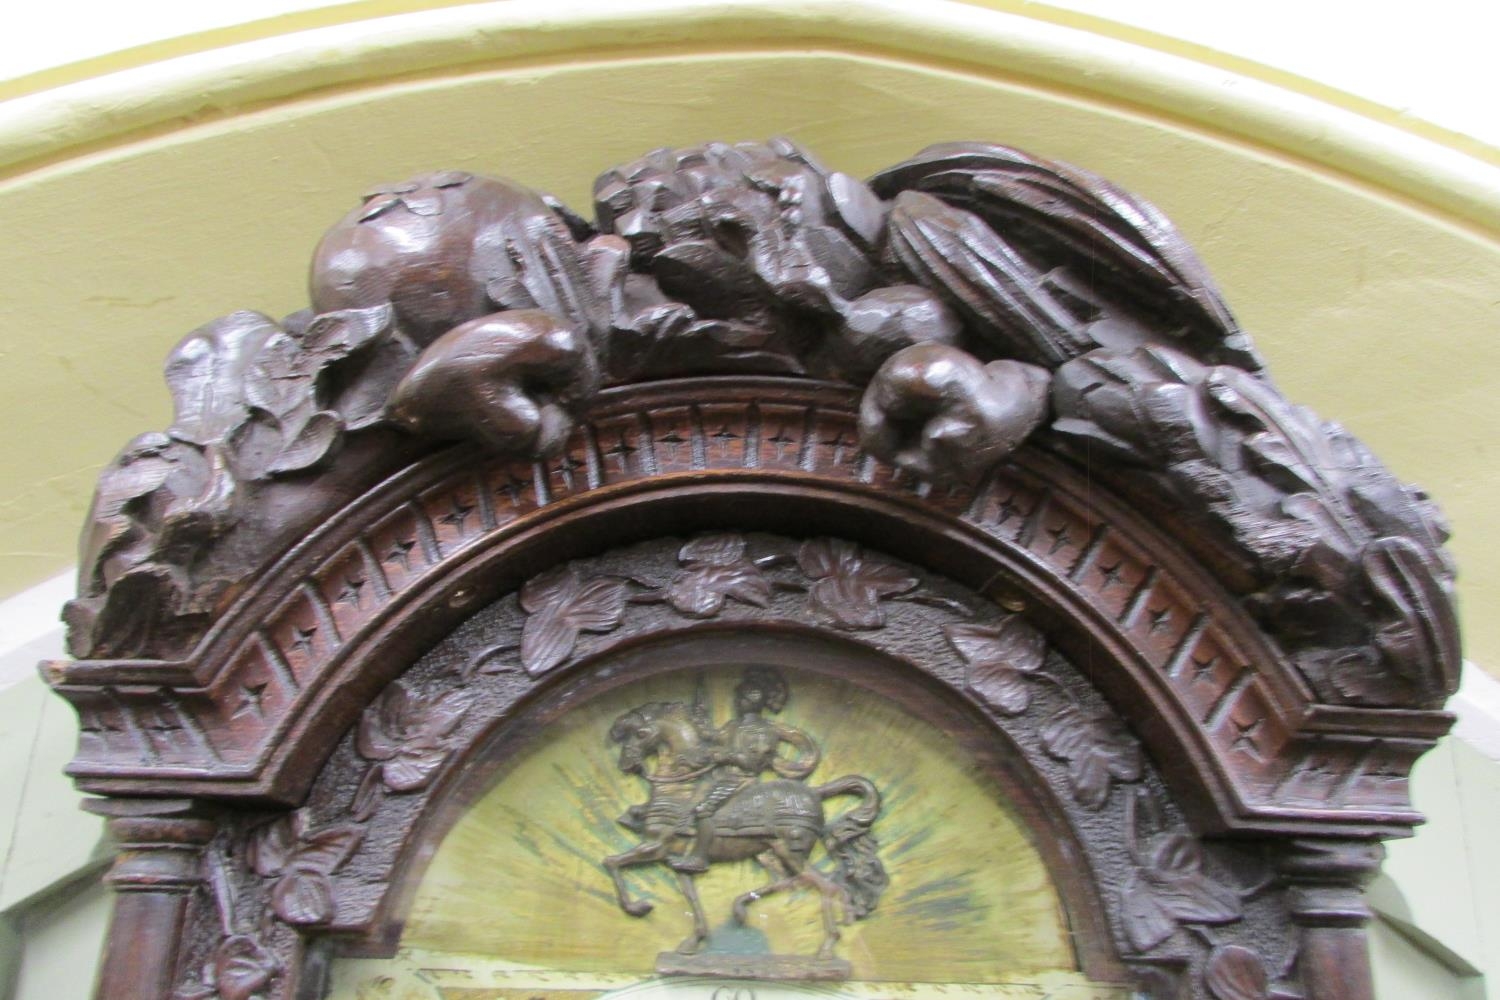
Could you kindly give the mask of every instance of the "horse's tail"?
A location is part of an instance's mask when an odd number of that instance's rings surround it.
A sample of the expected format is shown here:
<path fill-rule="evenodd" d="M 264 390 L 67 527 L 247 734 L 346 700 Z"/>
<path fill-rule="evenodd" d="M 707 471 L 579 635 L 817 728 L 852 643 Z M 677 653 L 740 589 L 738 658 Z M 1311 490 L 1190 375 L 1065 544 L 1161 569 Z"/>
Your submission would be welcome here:
<path fill-rule="evenodd" d="M 869 830 L 880 810 L 881 800 L 878 790 L 868 779 L 855 775 L 847 775 L 813 789 L 820 799 L 841 795 L 856 795 L 862 800 L 858 805 L 834 819 L 828 826 L 823 836 L 825 848 L 838 867 L 832 878 L 849 894 L 855 918 L 862 918 L 872 912 L 889 883 L 889 878 L 878 856 L 878 843 Z"/>

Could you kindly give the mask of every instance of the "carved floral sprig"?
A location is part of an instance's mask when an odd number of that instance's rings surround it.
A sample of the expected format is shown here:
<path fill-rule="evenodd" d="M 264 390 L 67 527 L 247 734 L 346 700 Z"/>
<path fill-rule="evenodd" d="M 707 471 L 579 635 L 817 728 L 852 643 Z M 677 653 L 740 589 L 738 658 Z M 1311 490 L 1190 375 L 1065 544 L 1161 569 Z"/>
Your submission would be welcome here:
<path fill-rule="evenodd" d="M 1043 747 L 1048 754 L 1067 763 L 1069 767 L 1069 779 L 1076 800 L 1087 808 L 1098 811 L 1106 803 L 1112 782 L 1133 782 L 1141 779 L 1143 762 L 1140 748 L 1120 721 L 1108 712 L 1091 713 L 1078 704 L 1063 707 L 1042 726 L 1040 733 Z"/>
<path fill-rule="evenodd" d="M 849 630 L 879 629 L 885 625 L 885 613 L 880 601 L 908 593 L 917 586 L 919 580 L 905 570 L 870 557 L 856 544 L 843 540 L 822 538 L 804 542 L 797 552 L 797 564 L 805 575 L 814 581 L 809 590 L 809 601 L 814 613 L 839 628 Z"/>
<path fill-rule="evenodd" d="M 253 931 L 244 927 L 226 867 L 225 848 L 222 837 L 211 846 L 206 855 L 208 880 L 214 905 L 220 922 L 220 937 L 199 970 L 195 980 L 190 972 L 188 980 L 176 990 L 173 1000 L 252 1000 L 264 996 L 282 971 L 282 963 L 264 941 L 270 913 L 262 913 L 261 926 Z"/>
<path fill-rule="evenodd" d="M 1139 823 L 1137 800 L 1150 801 L 1141 789 L 1126 800 L 1126 841 L 1137 871 L 1118 891 L 1125 934 L 1134 950 L 1145 953 L 1166 941 L 1183 925 L 1218 925 L 1236 922 L 1243 918 L 1240 894 L 1233 888 L 1214 881 L 1204 869 L 1205 853 L 1197 840 L 1188 834 L 1173 831 L 1149 833 L 1142 839 Z"/>
<path fill-rule="evenodd" d="M 679 614 L 695 618 L 713 618 L 722 611 L 728 598 L 758 608 L 765 608 L 771 600 L 772 584 L 758 564 L 747 557 L 747 543 L 740 534 L 722 533 L 703 536 L 688 542 L 679 550 L 678 559 L 683 567 L 666 588 L 665 599 Z"/>
<path fill-rule="evenodd" d="M 373 762 L 355 794 L 351 814 L 361 822 L 373 815 L 385 793 L 405 794 L 426 788 L 454 749 L 456 732 L 474 699 L 473 693 L 460 687 L 422 699 L 399 680 L 390 684 L 377 702 L 366 710 L 359 725 L 356 746 L 362 757 Z"/>
<path fill-rule="evenodd" d="M 307 810 L 297 810 L 260 828 L 251 835 L 246 845 L 247 859 L 252 870 L 263 879 L 273 879 L 270 894 L 271 907 L 276 916 L 287 924 L 300 927 L 321 925 L 330 922 L 337 914 L 331 877 L 346 863 L 365 838 L 364 828 L 354 824 L 339 824 L 316 830 L 311 828 Z"/>
<path fill-rule="evenodd" d="M 1027 710 L 1031 700 L 1031 689 L 1027 679 L 1039 671 L 1044 661 L 1046 646 L 1044 636 L 1018 615 L 1009 615 L 996 625 L 958 624 L 945 627 L 946 637 L 968 665 L 967 684 L 985 703 L 1005 715 L 1017 715 Z"/>
<path fill-rule="evenodd" d="M 1045 637 L 1019 615 L 1009 615 L 993 626 L 965 623 L 946 626 L 945 636 L 968 664 L 967 685 L 981 700 L 1004 715 L 1018 715 L 1030 709 L 1034 684 L 1050 681 L 1070 702 L 1053 714 L 1040 730 L 1043 749 L 1051 756 L 1069 764 L 1069 779 L 1076 801 L 1093 811 L 1104 807 L 1113 781 L 1132 782 L 1141 779 L 1143 763 L 1140 748 L 1121 723 L 1107 713 L 1092 713 L 1075 701 L 1070 693 L 1042 670 L 1046 651 Z"/>
<path fill-rule="evenodd" d="M 569 659 L 581 633 L 606 633 L 619 627 L 628 594 L 627 581 L 605 576 L 582 581 L 571 565 L 564 565 L 533 578 L 523 586 L 519 598 L 520 606 L 527 614 L 521 637 L 521 662 L 528 674 L 535 676 L 548 672 Z"/>

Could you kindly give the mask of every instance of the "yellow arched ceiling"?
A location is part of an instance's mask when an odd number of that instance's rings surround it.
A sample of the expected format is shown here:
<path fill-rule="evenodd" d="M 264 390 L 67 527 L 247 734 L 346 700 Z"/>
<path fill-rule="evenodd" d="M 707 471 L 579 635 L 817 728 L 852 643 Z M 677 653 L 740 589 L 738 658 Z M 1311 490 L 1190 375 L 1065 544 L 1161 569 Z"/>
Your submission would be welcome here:
<path fill-rule="evenodd" d="M 6 361 L 0 446 L 0 593 L 14 592 L 67 566 L 97 468 L 136 432 L 164 427 L 170 412 L 159 363 L 178 337 L 210 318 L 241 307 L 281 314 L 304 305 L 304 267 L 317 237 L 369 184 L 444 165 L 515 177 L 583 207 L 597 171 L 657 145 L 790 134 L 847 172 L 868 173 L 937 140 L 982 137 L 1085 165 L 1158 202 L 1201 250 L 1290 396 L 1355 429 L 1399 474 L 1428 486 L 1456 527 L 1470 657 L 1500 666 L 1500 626 L 1482 613 L 1500 591 L 1500 566 L 1488 565 L 1487 537 L 1500 528 L 1500 409 L 1487 405 L 1499 381 L 1500 172 L 1486 150 L 1431 129 L 1399 129 L 1362 106 L 1187 50 L 1174 54 L 1072 23 L 956 3 L 675 1 L 608 6 L 518 1 L 439 8 L 181 52 L 0 102 L 0 348 Z"/>

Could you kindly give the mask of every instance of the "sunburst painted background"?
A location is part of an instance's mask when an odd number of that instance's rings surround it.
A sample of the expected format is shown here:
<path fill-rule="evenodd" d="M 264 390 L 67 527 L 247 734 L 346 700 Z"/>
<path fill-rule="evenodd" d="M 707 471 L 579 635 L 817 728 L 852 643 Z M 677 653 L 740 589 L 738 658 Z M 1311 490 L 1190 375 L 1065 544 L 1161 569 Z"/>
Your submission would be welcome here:
<path fill-rule="evenodd" d="M 690 916 L 668 869 L 643 865 L 626 875 L 634 890 L 657 904 L 653 914 L 638 920 L 621 913 L 600 859 L 638 842 L 615 818 L 648 795 L 644 780 L 619 772 L 606 734 L 618 714 L 649 701 L 692 700 L 696 674 L 685 672 L 651 677 L 600 696 L 553 725 L 506 769 L 503 779 L 461 818 L 438 849 L 415 894 L 401 945 L 408 955 L 443 953 L 449 969 L 465 960 L 586 974 L 651 975 L 658 953 L 673 948 L 690 929 Z M 885 801 L 874 829 L 892 883 L 873 915 L 845 929 L 838 953 L 852 963 L 855 981 L 898 983 L 1013 983 L 1050 970 L 1074 970 L 1076 963 L 1056 891 L 1021 822 L 951 737 L 881 696 L 829 677 L 787 671 L 792 697 L 781 719 L 808 732 L 822 747 L 823 759 L 810 785 L 855 772 L 874 780 Z M 727 915 L 733 896 L 768 880 L 753 862 L 717 865 L 698 881 L 714 937 L 711 947 L 810 955 L 821 940 L 818 897 L 806 890 L 754 903 L 748 928 L 733 928 Z M 717 723 L 727 719 L 736 670 L 709 673 L 706 685 Z M 857 802 L 846 797 L 826 800 L 829 819 Z M 827 866 L 820 846 L 813 860 Z"/>

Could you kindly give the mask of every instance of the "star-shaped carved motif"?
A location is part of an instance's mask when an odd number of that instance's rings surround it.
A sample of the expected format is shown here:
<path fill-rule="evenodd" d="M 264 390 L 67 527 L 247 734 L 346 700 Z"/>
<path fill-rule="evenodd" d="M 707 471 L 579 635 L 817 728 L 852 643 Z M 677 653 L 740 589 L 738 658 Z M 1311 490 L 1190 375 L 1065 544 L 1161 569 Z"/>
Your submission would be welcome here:
<path fill-rule="evenodd" d="M 523 494 L 531 485 L 529 481 L 523 480 L 508 472 L 504 481 L 497 486 L 497 495 L 503 495 L 512 506 L 519 504 Z"/>
<path fill-rule="evenodd" d="M 570 492 L 574 491 L 575 487 L 574 473 L 585 467 L 584 463 L 576 459 L 571 455 L 565 454 L 559 460 L 553 471 L 559 476 L 566 490 Z"/>
<path fill-rule="evenodd" d="M 1053 540 L 1048 550 L 1048 555 L 1054 555 L 1061 549 L 1073 544 L 1075 540 L 1069 530 L 1069 526 L 1065 523 L 1056 527 L 1045 529 L 1048 535 L 1052 536 Z"/>
<path fill-rule="evenodd" d="M 739 440 L 740 436 L 730 430 L 727 426 L 723 426 L 710 437 L 716 442 L 719 457 L 727 459 L 733 442 Z"/>
<path fill-rule="evenodd" d="M 403 570 L 410 570 L 410 555 L 416 543 L 414 539 L 404 539 L 398 538 L 392 543 L 392 547 L 385 555 L 383 561 L 389 563 L 399 563 Z"/>
<path fill-rule="evenodd" d="M 1237 733 L 1232 742 L 1230 747 L 1246 754 L 1258 762 L 1263 760 L 1255 737 L 1264 724 L 1264 719 L 1256 719 L 1248 723 L 1234 722 Z"/>
<path fill-rule="evenodd" d="M 245 715 L 252 715 L 258 719 L 264 719 L 264 712 L 262 703 L 264 694 L 268 686 L 266 682 L 240 685 L 240 703 L 232 714 L 231 718 L 238 718 Z"/>
<path fill-rule="evenodd" d="M 1201 661 L 1196 655 L 1191 658 L 1192 666 L 1192 683 L 1203 681 L 1212 681 L 1216 672 L 1216 668 L 1220 658 L 1216 653 Z"/>
<path fill-rule="evenodd" d="M 1170 608 L 1161 608 L 1159 609 L 1153 609 L 1150 613 L 1150 618 L 1149 633 L 1154 634 L 1167 628 L 1173 616 Z"/>
<path fill-rule="evenodd" d="M 774 448 L 775 457 L 778 461 L 783 459 L 788 445 L 795 443 L 796 439 L 787 435 L 786 429 L 783 425 L 777 429 L 775 435 L 765 440 Z"/>
<path fill-rule="evenodd" d="M 616 444 L 602 454 L 607 458 L 612 458 L 616 460 L 620 473 L 628 472 L 630 458 L 638 449 L 627 442 L 623 431 L 619 436 Z"/>
<path fill-rule="evenodd" d="M 450 498 L 450 511 L 444 514 L 439 518 L 440 522 L 453 526 L 460 534 L 464 534 L 467 517 L 476 509 L 474 505 L 464 503 L 457 495 Z"/>
<path fill-rule="evenodd" d="M 334 598 L 335 603 L 348 605 L 356 608 L 360 607 L 362 591 L 367 582 L 362 578 L 356 577 L 349 577 L 344 580 L 343 585 Z"/>
<path fill-rule="evenodd" d="M 688 441 L 682 437 L 674 429 L 657 440 L 664 448 L 667 461 L 675 461 L 678 448 Z"/>
<path fill-rule="evenodd" d="M 1106 566 L 1100 566 L 1099 570 L 1102 580 L 1100 587 L 1100 593 L 1107 591 L 1112 587 L 1123 583 L 1121 571 L 1124 564 L 1123 559 Z"/>
<path fill-rule="evenodd" d="M 298 627 L 293 627 L 293 636 L 292 647 L 300 651 L 306 656 L 311 656 L 314 648 L 314 638 L 318 630 L 316 626 L 310 626 L 305 629 Z"/>
<path fill-rule="evenodd" d="M 833 464 L 837 465 L 842 464 L 846 451 L 856 442 L 845 437 L 844 431 L 840 429 L 833 439 L 821 440 L 819 444 L 831 450 Z"/>
<path fill-rule="evenodd" d="M 1016 494 L 1010 494 L 1000 503 L 997 512 L 996 525 L 1003 525 L 1012 518 L 1023 513 L 1023 509 L 1017 502 L 1018 498 Z"/>

